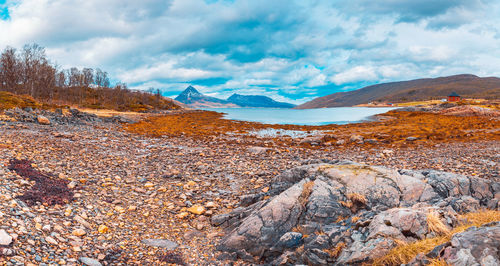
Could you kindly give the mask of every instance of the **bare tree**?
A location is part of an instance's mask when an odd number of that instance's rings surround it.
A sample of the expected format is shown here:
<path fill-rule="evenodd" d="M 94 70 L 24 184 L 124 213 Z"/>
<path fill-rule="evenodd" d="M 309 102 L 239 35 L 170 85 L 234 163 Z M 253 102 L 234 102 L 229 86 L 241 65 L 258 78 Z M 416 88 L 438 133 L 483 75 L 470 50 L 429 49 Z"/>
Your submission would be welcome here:
<path fill-rule="evenodd" d="M 82 75 L 83 79 L 82 81 L 82 85 L 86 87 L 89 87 L 89 85 L 94 83 L 94 70 L 91 68 L 84 68 L 82 71 Z"/>
<path fill-rule="evenodd" d="M 79 69 L 75 67 L 74 67 L 69 70 L 69 86 L 72 87 L 80 87 L 82 84 L 82 75 Z"/>
<path fill-rule="evenodd" d="M 38 75 L 43 65 L 47 65 L 49 64 L 45 53 L 45 49 L 37 44 L 28 44 L 23 47 L 22 56 L 22 61 L 23 71 L 22 81 L 26 91 L 28 93 L 35 98 L 37 95 L 37 87 L 36 87 L 39 75 Z"/>
<path fill-rule="evenodd" d="M 67 83 L 66 76 L 66 71 L 63 70 L 56 73 L 56 86 L 60 88 L 62 88 L 66 87 Z"/>
<path fill-rule="evenodd" d="M 14 92 L 16 91 L 18 84 L 20 80 L 20 72 L 21 68 L 20 63 L 16 54 L 16 49 L 11 47 L 7 47 L 3 52 L 0 58 L 0 87 L 9 91 Z"/>

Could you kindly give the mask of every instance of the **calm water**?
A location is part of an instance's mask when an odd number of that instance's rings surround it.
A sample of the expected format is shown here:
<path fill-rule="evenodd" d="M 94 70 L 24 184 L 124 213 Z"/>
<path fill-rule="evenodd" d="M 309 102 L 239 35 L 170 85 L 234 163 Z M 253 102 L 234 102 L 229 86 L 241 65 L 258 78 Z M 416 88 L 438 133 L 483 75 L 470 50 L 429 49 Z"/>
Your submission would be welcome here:
<path fill-rule="evenodd" d="M 237 120 L 258 122 L 272 124 L 285 124 L 308 125 L 342 124 L 344 124 L 369 120 L 371 116 L 387 112 L 394 109 L 390 107 L 384 108 L 347 107 L 339 107 L 337 108 L 332 108 L 310 109 L 302 110 L 271 108 L 210 108 L 206 109 L 209 110 L 226 113 L 225 118 L 230 119 Z"/>

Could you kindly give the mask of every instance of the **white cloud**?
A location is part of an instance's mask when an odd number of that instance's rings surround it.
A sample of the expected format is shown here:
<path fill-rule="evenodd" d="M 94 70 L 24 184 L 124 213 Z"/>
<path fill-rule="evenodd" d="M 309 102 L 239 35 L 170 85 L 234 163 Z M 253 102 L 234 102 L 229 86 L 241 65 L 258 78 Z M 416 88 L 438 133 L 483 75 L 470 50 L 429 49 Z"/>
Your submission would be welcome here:
<path fill-rule="evenodd" d="M 367 66 L 359 66 L 352 68 L 343 72 L 339 73 L 335 75 L 331 78 L 331 81 L 338 85 L 344 84 L 347 83 L 351 83 L 361 81 L 373 81 L 378 79 L 378 76 L 375 71 L 373 67 Z"/>
<path fill-rule="evenodd" d="M 147 80 L 164 79 L 170 79 L 189 80 L 207 78 L 218 76 L 214 72 L 197 69 L 180 68 L 174 67 L 175 62 L 165 62 L 149 67 L 144 67 L 135 69 L 131 71 L 128 71 L 118 76 L 123 81 L 129 83 L 135 83 Z"/>

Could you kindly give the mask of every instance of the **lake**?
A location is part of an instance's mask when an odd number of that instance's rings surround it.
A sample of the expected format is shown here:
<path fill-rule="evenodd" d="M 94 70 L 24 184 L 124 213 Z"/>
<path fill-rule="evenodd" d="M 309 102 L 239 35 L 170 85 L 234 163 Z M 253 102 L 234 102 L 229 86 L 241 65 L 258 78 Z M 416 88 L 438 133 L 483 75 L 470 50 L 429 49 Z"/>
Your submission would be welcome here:
<path fill-rule="evenodd" d="M 345 124 L 365 121 L 370 120 L 371 116 L 387 112 L 397 108 L 389 107 L 374 108 L 360 107 L 338 107 L 336 108 L 331 108 L 309 109 L 302 110 L 275 108 L 207 108 L 204 110 L 208 110 L 225 113 L 224 118 L 229 119 L 236 120 L 257 122 L 269 124 L 284 124 L 307 125 Z"/>

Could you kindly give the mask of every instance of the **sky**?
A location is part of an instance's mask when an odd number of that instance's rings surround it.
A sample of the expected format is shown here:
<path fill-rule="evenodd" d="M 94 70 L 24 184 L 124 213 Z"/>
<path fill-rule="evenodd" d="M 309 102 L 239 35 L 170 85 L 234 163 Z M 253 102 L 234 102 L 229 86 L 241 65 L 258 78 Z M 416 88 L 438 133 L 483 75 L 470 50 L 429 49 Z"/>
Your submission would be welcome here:
<path fill-rule="evenodd" d="M 356 89 L 376 83 L 468 73 L 480 76 L 500 76 L 500 0 L 330 0 L 140 0 L 0 0 L 0 50 L 8 46 L 19 48 L 28 43 L 37 43 L 45 48 L 49 58 L 61 68 L 78 67 L 100 68 L 107 71 L 115 82 L 119 80 L 126 83 L 133 89 L 160 88 L 164 95 L 174 97 L 189 85 L 208 95 L 224 98 L 234 93 L 268 95 L 276 100 L 299 103 L 336 92 Z"/>

